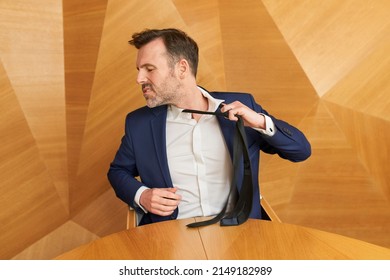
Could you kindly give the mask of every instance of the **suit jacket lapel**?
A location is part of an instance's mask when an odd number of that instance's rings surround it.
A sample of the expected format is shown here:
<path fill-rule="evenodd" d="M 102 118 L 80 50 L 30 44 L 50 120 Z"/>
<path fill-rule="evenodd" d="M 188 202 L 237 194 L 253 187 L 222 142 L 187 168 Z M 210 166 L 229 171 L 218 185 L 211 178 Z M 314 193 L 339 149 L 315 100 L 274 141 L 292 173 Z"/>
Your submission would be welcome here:
<path fill-rule="evenodd" d="M 151 120 L 151 125 L 152 135 L 154 143 L 154 147 L 163 178 L 167 187 L 172 187 L 172 180 L 170 175 L 167 157 L 166 142 L 166 124 L 167 110 L 167 106 L 161 106 L 151 109 L 155 116 L 155 118 Z"/>

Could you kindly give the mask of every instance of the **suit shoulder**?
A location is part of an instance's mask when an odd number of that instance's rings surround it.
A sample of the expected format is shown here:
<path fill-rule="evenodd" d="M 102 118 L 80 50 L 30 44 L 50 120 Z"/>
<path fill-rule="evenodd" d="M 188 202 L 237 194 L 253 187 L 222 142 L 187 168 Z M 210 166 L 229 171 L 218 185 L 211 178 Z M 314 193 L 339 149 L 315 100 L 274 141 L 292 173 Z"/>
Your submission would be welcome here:
<path fill-rule="evenodd" d="M 128 113 L 126 119 L 126 120 L 130 121 L 138 121 L 142 119 L 143 120 L 151 118 L 153 118 L 156 116 L 160 115 L 162 113 L 166 112 L 166 106 L 161 106 L 153 108 L 150 108 L 146 106 L 144 106 Z"/>
<path fill-rule="evenodd" d="M 218 99 L 225 99 L 226 101 L 226 102 L 238 100 L 243 101 L 248 101 L 253 100 L 253 98 L 252 94 L 244 92 L 228 92 L 216 91 L 212 91 L 214 92 L 210 92 L 210 95 Z"/>
<path fill-rule="evenodd" d="M 146 106 L 144 106 L 139 108 L 138 108 L 132 111 L 127 114 L 127 117 L 132 117 L 140 115 L 148 114 L 148 111 L 151 109 Z"/>

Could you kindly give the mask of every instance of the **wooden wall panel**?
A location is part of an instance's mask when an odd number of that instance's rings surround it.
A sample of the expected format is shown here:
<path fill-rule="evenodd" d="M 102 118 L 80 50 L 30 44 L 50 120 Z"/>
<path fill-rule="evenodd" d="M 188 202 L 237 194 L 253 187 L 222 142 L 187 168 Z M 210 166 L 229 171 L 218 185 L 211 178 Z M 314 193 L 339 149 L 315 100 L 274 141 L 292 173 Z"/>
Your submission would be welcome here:
<path fill-rule="evenodd" d="M 67 142 L 67 153 L 69 181 L 70 186 L 74 185 L 77 178 L 77 173 L 80 153 L 88 110 L 89 103 L 94 77 L 98 52 L 106 10 L 107 0 L 86 0 L 82 1 L 78 0 L 65 0 L 63 4 L 64 30 L 64 47 L 66 100 Z"/>
<path fill-rule="evenodd" d="M 57 227 L 68 218 L 67 208 L 61 202 L 61 193 L 58 193 L 51 176 L 40 153 L 37 143 L 33 136 L 24 114 L 1 62 L 0 64 L 0 110 L 1 114 L 0 131 L 1 138 L 0 153 L 0 172 L 1 176 L 0 187 L 0 222 L 1 226 L 0 235 L 0 259 L 8 259 Z"/>
<path fill-rule="evenodd" d="M 98 236 L 102 237 L 125 229 L 127 224 L 127 220 L 128 206 L 116 197 L 113 190 L 110 188 L 97 198 L 89 202 L 89 204 L 73 217 L 72 220 L 82 226 L 89 231 L 94 233 Z"/>
<path fill-rule="evenodd" d="M 11 257 L 64 222 L 68 217 L 68 192 L 66 159 L 64 79 L 61 1 L 42 0 L 36 1 L 0 1 L 0 21 L 1 93 L 1 156 L 0 219 L 1 226 L 0 245 L 0 258 L 7 258 Z"/>
<path fill-rule="evenodd" d="M 223 51 L 219 15 L 219 0 L 201 1 L 194 1 L 190 3 L 186 0 L 174 0 L 173 3 L 188 27 L 190 34 L 198 44 L 200 51 L 199 67 L 197 80 L 199 84 L 209 90 L 225 90 L 226 88 Z"/>
<path fill-rule="evenodd" d="M 310 110 L 318 97 L 302 69 L 277 28 L 261 1 L 224 1 L 224 5 L 220 5 L 220 16 L 224 58 L 225 62 L 225 71 L 227 88 L 232 91 L 244 91 L 252 93 L 263 107 L 268 110 L 277 117 L 284 119 L 293 124 L 297 125 Z"/>
<path fill-rule="evenodd" d="M 2 38 L 0 52 L 5 69 L 20 103 L 37 144 L 42 157 L 57 189 L 64 207 L 68 207 L 68 191 L 67 178 L 65 120 L 63 47 L 62 32 L 62 10 L 61 1 L 40 0 L 36 1 L 28 0 L 2 1 L 0 5 L 2 24 L 0 33 Z"/>
<path fill-rule="evenodd" d="M 390 1 L 274 1 L 262 0 L 267 9 L 316 90 L 321 99 L 315 114 L 306 116 L 301 125 L 307 132 L 313 148 L 313 156 L 303 164 L 294 186 L 288 192 L 283 194 L 268 187 L 276 184 L 277 179 L 271 175 L 277 170 L 266 170 L 272 174 L 265 179 L 264 188 L 269 195 L 268 201 L 275 204 L 278 215 L 285 221 L 298 222 L 303 224 L 350 235 L 370 242 L 390 246 L 388 222 L 389 218 L 389 203 L 390 181 L 388 164 L 389 150 L 388 120 L 390 115 L 389 80 L 389 64 L 390 20 L 388 15 Z M 350 199 L 344 199 L 334 194 L 334 188 Z M 311 176 L 318 172 L 314 179 L 307 180 L 306 172 Z M 329 204 L 328 208 L 320 206 L 323 200 Z M 314 198 L 319 200 L 317 204 L 311 204 Z M 356 194 L 366 197 L 363 202 Z M 330 176 L 322 178 L 323 171 Z M 340 136 L 343 140 L 343 146 L 338 140 Z M 371 231 L 363 225 L 371 226 Z"/>
<path fill-rule="evenodd" d="M 386 31 L 383 35 L 383 39 L 369 55 L 359 64 L 352 70 L 336 85 L 325 95 L 323 99 L 332 103 L 335 103 L 345 108 L 351 109 L 358 112 L 390 122 L 390 101 L 389 97 L 390 87 L 390 81 L 389 77 L 390 69 L 390 40 L 390 24 Z"/>
<path fill-rule="evenodd" d="M 383 32 L 389 25 L 388 11 L 390 10 L 390 2 L 386 0 L 376 0 L 356 1 L 352 0 L 334 1 L 323 1 L 301 0 L 294 1 L 272 0 L 263 0 L 264 3 L 287 42 L 298 59 L 320 97 L 330 89 L 374 49 L 379 41 L 383 40 Z"/>
<path fill-rule="evenodd" d="M 337 120 L 338 125 L 341 127 L 354 151 L 376 184 L 375 183 L 376 190 L 382 192 L 382 194 L 390 200 L 390 168 L 388 164 L 390 153 L 389 145 L 390 141 L 390 123 L 379 118 L 368 116 L 360 112 L 349 109 L 333 103 L 326 103 L 328 107 Z"/>
<path fill-rule="evenodd" d="M 0 4 L 0 82 L 1 100 L 0 195 L 0 224 L 5 225 L 0 234 L 1 258 L 44 258 L 45 253 L 29 252 L 29 248 L 18 254 L 32 243 L 31 250 L 47 251 L 46 256 L 52 257 L 54 245 L 65 249 L 124 228 L 126 224 L 126 206 L 116 198 L 105 176 L 123 134 L 125 114 L 146 103 L 136 82 L 135 49 L 127 43 L 133 33 L 146 28 L 176 27 L 185 30 L 200 44 L 199 84 L 211 90 L 247 91 L 253 93 L 258 101 L 273 114 L 297 126 L 305 132 L 312 144 L 313 154 L 308 161 L 296 164 L 268 155 L 262 155 L 260 180 L 263 193 L 282 221 L 331 231 L 390 247 L 389 210 L 389 171 L 387 162 L 389 157 L 389 50 L 389 0 L 345 1 L 331 0 L 327 1 L 213 0 L 190 1 L 180 0 L 161 1 L 151 0 L 2 0 Z M 64 235 L 69 237 L 63 244 L 55 244 Z"/>
<path fill-rule="evenodd" d="M 98 239 L 99 237 L 72 221 L 70 220 L 48 234 L 43 238 L 12 258 L 14 260 L 45 260 L 52 259 L 63 253 L 64 251 L 68 251 L 73 249 L 76 247 L 84 245 L 84 244 Z"/>
<path fill-rule="evenodd" d="M 342 80 L 324 96 L 327 105 L 336 118 L 354 149 L 379 186 L 390 200 L 390 168 L 387 161 L 390 157 L 390 148 L 389 150 L 390 136 L 389 132 L 390 124 L 390 100 L 389 96 L 390 86 L 390 79 L 389 79 L 390 67 L 390 24 L 386 36 L 384 36 L 382 43 L 377 45 L 377 49 L 370 54 L 362 63 L 358 65 Z"/>
<path fill-rule="evenodd" d="M 300 165 L 295 174 L 291 174 L 284 172 L 288 163 L 275 157 L 268 162 L 261 174 L 263 195 L 272 201 L 272 205 L 282 221 L 289 223 L 299 224 L 361 239 L 386 246 L 390 245 L 389 240 L 386 236 L 390 235 L 390 210 L 388 201 L 381 191 L 362 160 L 351 145 L 344 131 L 344 127 L 339 126 L 338 119 L 354 113 L 339 107 L 345 116 L 334 114 L 329 111 L 326 105 L 321 102 L 305 119 L 301 125 L 307 131 L 306 135 L 310 139 L 313 148 L 310 160 Z"/>

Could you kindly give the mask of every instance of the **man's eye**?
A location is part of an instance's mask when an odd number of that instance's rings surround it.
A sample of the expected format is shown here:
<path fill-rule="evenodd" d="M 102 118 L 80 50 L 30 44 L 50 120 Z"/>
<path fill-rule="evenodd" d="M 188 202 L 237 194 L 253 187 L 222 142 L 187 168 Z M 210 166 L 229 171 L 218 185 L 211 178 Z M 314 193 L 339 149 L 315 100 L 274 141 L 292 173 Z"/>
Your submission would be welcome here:
<path fill-rule="evenodd" d="M 153 68 L 148 68 L 146 70 L 149 72 L 151 72 L 155 69 Z"/>

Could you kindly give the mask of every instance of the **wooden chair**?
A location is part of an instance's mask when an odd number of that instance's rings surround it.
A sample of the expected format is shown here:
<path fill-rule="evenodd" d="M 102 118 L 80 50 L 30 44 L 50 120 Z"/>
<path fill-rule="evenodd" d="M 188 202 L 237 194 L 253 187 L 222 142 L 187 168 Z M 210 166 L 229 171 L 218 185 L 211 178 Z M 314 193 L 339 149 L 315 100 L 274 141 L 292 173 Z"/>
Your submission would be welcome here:
<path fill-rule="evenodd" d="M 280 219 L 264 197 L 261 197 L 260 201 L 262 208 L 262 213 L 263 219 L 281 223 Z M 133 228 L 138 226 L 139 220 L 141 219 L 141 215 L 136 212 L 135 210 L 130 207 L 129 207 L 127 215 L 127 229 Z"/>
<path fill-rule="evenodd" d="M 136 212 L 133 208 L 129 207 L 127 214 L 127 224 L 126 228 L 128 229 L 133 228 L 138 226 L 141 215 Z"/>
<path fill-rule="evenodd" d="M 261 205 L 262 209 L 262 215 L 264 218 L 262 219 L 267 219 L 272 221 L 281 223 L 281 221 L 280 219 L 272 208 L 264 197 L 261 197 L 260 200 Z"/>

